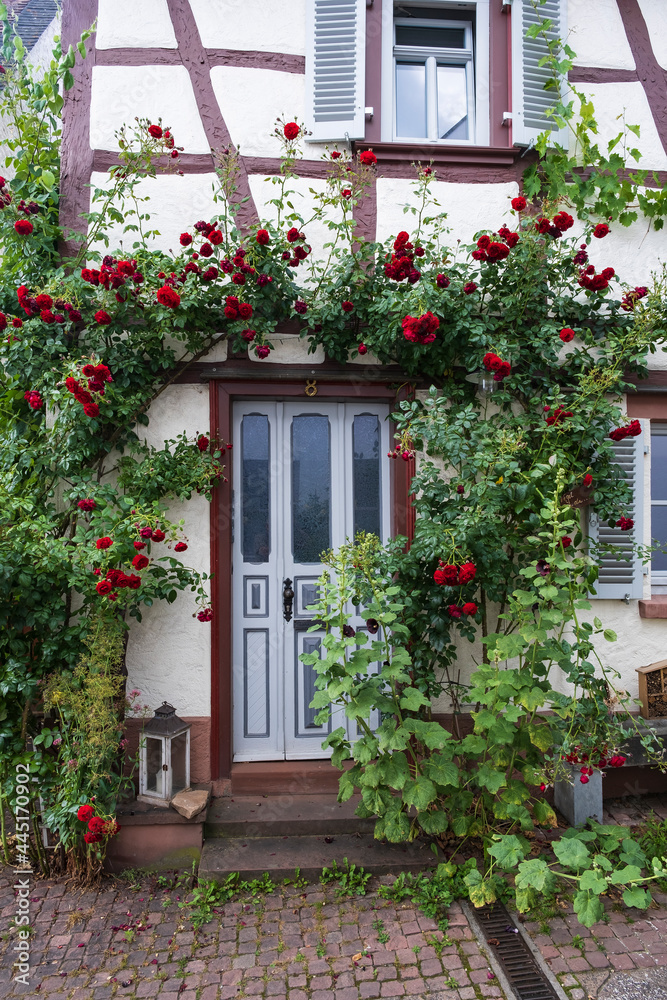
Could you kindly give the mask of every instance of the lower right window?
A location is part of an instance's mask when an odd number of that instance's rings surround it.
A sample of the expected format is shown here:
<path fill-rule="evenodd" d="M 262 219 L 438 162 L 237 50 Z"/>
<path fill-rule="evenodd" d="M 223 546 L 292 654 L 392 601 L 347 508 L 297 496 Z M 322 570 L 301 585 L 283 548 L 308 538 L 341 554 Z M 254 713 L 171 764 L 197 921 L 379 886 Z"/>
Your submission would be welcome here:
<path fill-rule="evenodd" d="M 667 423 L 651 423 L 651 535 L 652 545 L 660 545 L 665 551 L 653 553 L 651 563 L 651 579 L 653 593 L 667 593 Z"/>

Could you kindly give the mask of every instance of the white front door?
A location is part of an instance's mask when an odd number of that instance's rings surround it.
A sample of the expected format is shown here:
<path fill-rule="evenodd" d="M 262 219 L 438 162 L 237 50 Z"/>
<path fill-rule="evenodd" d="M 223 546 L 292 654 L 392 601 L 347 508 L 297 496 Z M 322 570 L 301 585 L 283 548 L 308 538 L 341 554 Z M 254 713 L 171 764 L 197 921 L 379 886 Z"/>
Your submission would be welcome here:
<path fill-rule="evenodd" d="M 312 620 L 306 608 L 316 600 L 317 580 L 324 568 L 319 557 L 325 549 L 336 548 L 362 530 L 387 538 L 390 507 L 388 476 L 389 429 L 387 404 L 307 401 L 239 402 L 234 407 L 233 494 L 233 692 L 234 760 L 313 759 L 331 755 L 320 746 L 329 731 L 348 722 L 340 711 L 324 726 L 315 725 L 311 704 L 316 673 L 301 662 L 298 655 L 318 649 L 322 635 L 307 632 Z M 284 595 L 293 589 L 292 607 L 285 607 Z M 365 625 L 361 617 L 352 625 Z"/>

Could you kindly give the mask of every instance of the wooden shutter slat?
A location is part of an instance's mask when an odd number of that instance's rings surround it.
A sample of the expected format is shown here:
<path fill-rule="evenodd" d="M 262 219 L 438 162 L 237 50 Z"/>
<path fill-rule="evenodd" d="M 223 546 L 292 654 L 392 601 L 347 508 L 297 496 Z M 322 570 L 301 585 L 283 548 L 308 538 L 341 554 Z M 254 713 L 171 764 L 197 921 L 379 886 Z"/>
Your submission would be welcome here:
<path fill-rule="evenodd" d="M 365 127 L 365 0 L 307 0 L 307 38 L 306 71 L 307 128 L 311 132 L 310 141 L 339 141 L 364 138 Z"/>
<path fill-rule="evenodd" d="M 567 145 L 567 129 L 558 130 L 553 119 L 546 115 L 546 110 L 555 104 L 556 95 L 553 89 L 544 90 L 544 86 L 551 78 L 551 70 L 546 66 L 540 67 L 539 62 L 548 52 L 544 37 L 526 38 L 526 30 L 546 19 L 553 21 L 553 26 L 547 33 L 548 39 L 565 38 L 566 30 L 566 0 L 548 0 L 536 11 L 531 0 L 514 0 L 512 7 L 512 91 L 513 95 L 512 122 L 513 144 L 526 146 L 531 145 L 540 133 L 546 131 L 552 132 L 552 141 Z"/>

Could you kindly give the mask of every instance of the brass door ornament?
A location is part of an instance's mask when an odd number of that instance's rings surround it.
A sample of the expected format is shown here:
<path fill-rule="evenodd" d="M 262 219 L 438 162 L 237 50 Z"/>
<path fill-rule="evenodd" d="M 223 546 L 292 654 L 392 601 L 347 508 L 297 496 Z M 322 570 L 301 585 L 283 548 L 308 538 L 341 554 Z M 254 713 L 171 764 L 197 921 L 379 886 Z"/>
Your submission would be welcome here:
<path fill-rule="evenodd" d="M 306 380 L 305 394 L 310 397 L 317 395 L 318 390 L 317 387 L 316 380 Z"/>

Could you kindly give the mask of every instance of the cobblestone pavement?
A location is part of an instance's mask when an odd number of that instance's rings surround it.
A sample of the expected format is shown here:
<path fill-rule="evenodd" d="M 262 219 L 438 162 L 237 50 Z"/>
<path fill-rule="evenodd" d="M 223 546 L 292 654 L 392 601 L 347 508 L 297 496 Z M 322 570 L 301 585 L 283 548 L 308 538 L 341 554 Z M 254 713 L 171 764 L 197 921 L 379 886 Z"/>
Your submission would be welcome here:
<path fill-rule="evenodd" d="M 221 1000 L 284 997 L 294 1000 L 370 1000 L 395 997 L 427 997 L 439 1000 L 502 1000 L 505 995 L 494 979 L 483 947 L 477 942 L 460 907 L 455 903 L 449 914 L 448 944 L 434 922 L 410 905 L 389 903 L 372 891 L 363 897 L 339 901 L 329 887 L 311 885 L 299 890 L 292 886 L 248 902 L 227 903 L 215 919 L 202 927 L 197 939 L 179 904 L 178 891 L 150 893 L 145 887 L 133 891 L 119 881 L 108 883 L 98 892 L 68 891 L 63 883 L 34 880 L 31 891 L 31 916 L 36 932 L 31 941 L 30 980 L 28 987 L 12 981 L 14 935 L 1 935 L 0 997 L 29 996 L 66 1000 L 103 1000 L 118 997 L 170 1000 Z M 7 928 L 15 912 L 11 878 L 0 876 L 3 924 Z"/>

